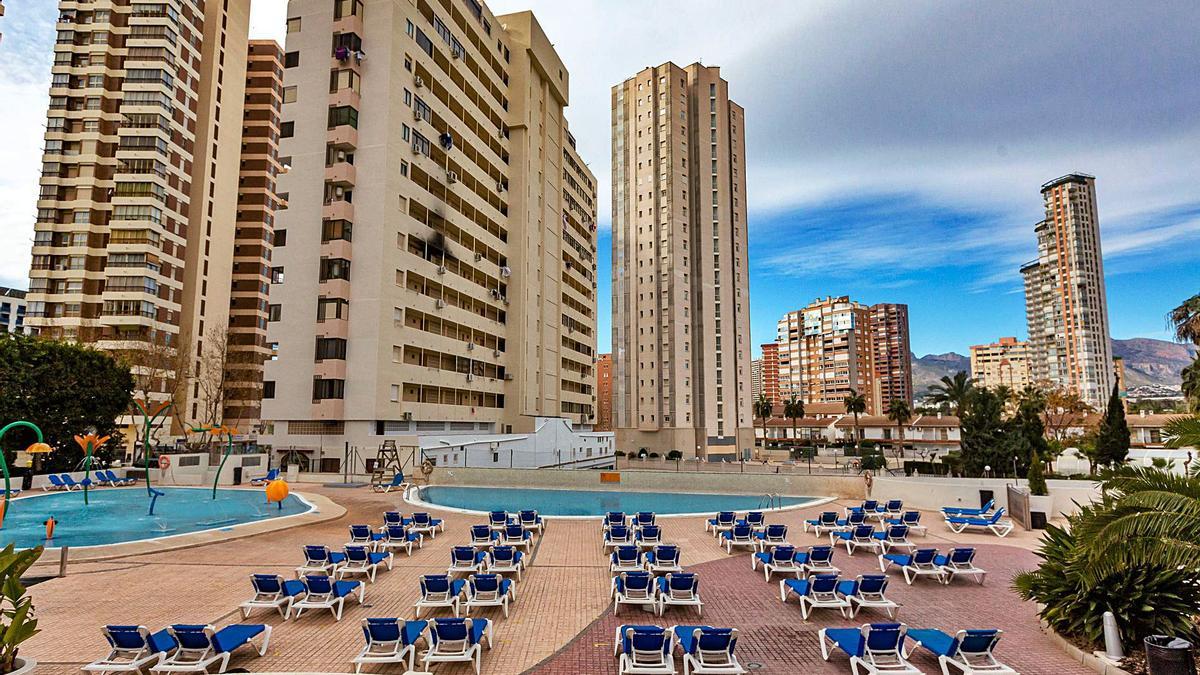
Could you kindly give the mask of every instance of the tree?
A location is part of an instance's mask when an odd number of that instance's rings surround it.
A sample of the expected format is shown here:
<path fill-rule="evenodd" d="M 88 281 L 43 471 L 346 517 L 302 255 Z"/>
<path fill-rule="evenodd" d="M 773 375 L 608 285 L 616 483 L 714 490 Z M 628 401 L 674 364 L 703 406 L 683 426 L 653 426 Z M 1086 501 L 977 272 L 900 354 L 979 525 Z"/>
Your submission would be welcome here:
<path fill-rule="evenodd" d="M 1026 474 L 1035 462 L 1037 457 L 1051 457 L 1050 447 L 1045 435 L 1045 429 L 1042 419 L 1042 410 L 1038 399 L 1026 399 L 1020 404 L 1012 418 L 1003 421 L 1003 434 L 999 447 L 1004 469 L 1014 465 L 1017 475 Z M 996 464 L 992 466 L 998 468 Z"/>
<path fill-rule="evenodd" d="M 911 408 L 908 402 L 901 399 L 892 399 L 889 403 L 887 411 L 887 417 L 897 426 L 898 436 L 898 456 L 903 456 L 904 427 L 912 419 L 912 413 Z"/>
<path fill-rule="evenodd" d="M 89 431 L 103 437 L 116 433 L 116 419 L 128 411 L 134 382 L 129 367 L 106 353 L 76 344 L 28 336 L 10 334 L 0 340 L 0 420 L 28 420 L 40 427 L 47 443 L 56 450 L 47 457 L 45 468 L 54 471 L 72 470 L 84 455 L 72 437 Z M 7 451 L 25 449 L 35 438 L 23 430 L 15 430 L 5 437 Z M 111 452 L 107 447 L 95 454 L 106 461 Z"/>
<path fill-rule="evenodd" d="M 1029 468 L 1027 473 L 1028 487 L 1031 495 L 1043 496 L 1049 494 L 1045 479 L 1043 464 L 1039 455 L 1035 452 L 1032 456 Z"/>
<path fill-rule="evenodd" d="M 961 443 L 964 473 L 969 476 L 982 476 L 986 467 L 991 466 L 994 471 L 1002 472 L 1006 464 L 1011 462 L 1009 452 L 1002 446 L 1008 430 L 1002 418 L 1002 404 L 996 394 L 986 388 L 974 388 L 970 392 L 960 411 Z"/>
<path fill-rule="evenodd" d="M 945 403 L 949 405 L 957 412 L 963 408 L 967 401 L 970 392 L 974 386 L 974 382 L 966 371 L 958 371 L 952 376 L 943 376 L 940 381 L 929 387 L 931 393 L 930 400 L 935 403 Z"/>
<path fill-rule="evenodd" d="M 792 424 L 792 431 L 793 445 L 795 445 L 798 438 L 796 420 L 805 416 L 805 409 L 803 401 L 793 394 L 784 404 L 783 414 L 790 419 Z"/>
<path fill-rule="evenodd" d="M 754 416 L 762 420 L 763 437 L 762 446 L 765 450 L 767 446 L 767 422 L 772 415 L 773 409 L 772 403 L 765 394 L 760 394 L 759 398 L 753 404 Z"/>
<path fill-rule="evenodd" d="M 1118 386 L 1114 383 L 1106 412 L 1099 426 L 1097 438 L 1097 454 L 1101 464 L 1115 466 L 1124 464 L 1129 450 L 1131 439 L 1123 405 L 1120 398 Z"/>
<path fill-rule="evenodd" d="M 1167 446 L 1172 448 L 1191 447 L 1200 447 L 1200 415 L 1180 416 L 1170 419 L 1164 428 L 1164 434 L 1167 438 Z"/>
<path fill-rule="evenodd" d="M 1179 306 L 1173 309 L 1167 316 L 1168 323 L 1174 330 L 1176 340 L 1180 342 L 1191 342 L 1200 346 L 1200 294 L 1196 294 L 1186 300 Z"/>
<path fill-rule="evenodd" d="M 859 415 L 866 411 L 866 401 L 864 396 L 860 394 L 854 389 L 850 389 L 849 393 L 844 397 L 844 405 L 846 412 L 853 415 L 855 444 L 856 448 L 860 446 L 859 429 Z"/>
<path fill-rule="evenodd" d="M 1189 411 L 1200 414 L 1200 353 L 1198 353 L 1193 363 L 1185 367 L 1181 372 L 1182 381 L 1181 388 L 1183 394 L 1184 394 Z"/>
<path fill-rule="evenodd" d="M 1083 425 L 1087 413 L 1092 412 L 1092 408 L 1075 392 L 1061 389 L 1050 389 L 1041 393 L 1040 397 L 1044 399 L 1044 420 L 1046 429 L 1051 438 L 1062 441 L 1072 434 L 1072 429 Z"/>

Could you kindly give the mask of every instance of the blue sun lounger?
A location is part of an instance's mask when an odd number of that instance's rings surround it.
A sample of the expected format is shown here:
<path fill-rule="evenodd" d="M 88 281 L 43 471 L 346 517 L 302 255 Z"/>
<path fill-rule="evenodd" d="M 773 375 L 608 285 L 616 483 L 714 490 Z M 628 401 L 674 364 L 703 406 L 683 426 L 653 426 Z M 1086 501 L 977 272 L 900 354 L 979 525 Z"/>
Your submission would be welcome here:
<path fill-rule="evenodd" d="M 431 538 L 435 538 L 438 530 L 444 531 L 445 525 L 442 519 L 433 518 L 426 512 L 413 512 L 411 520 L 411 530 L 417 532 L 424 534 L 428 533 Z"/>
<path fill-rule="evenodd" d="M 519 582 L 525 563 L 524 553 L 510 546 L 495 546 L 488 552 L 485 567 L 488 573 L 495 574 L 515 573 Z"/>
<path fill-rule="evenodd" d="M 634 534 L 635 544 L 640 548 L 651 548 L 662 543 L 661 527 L 656 525 L 646 525 L 636 529 Z"/>
<path fill-rule="evenodd" d="M 331 552 L 328 547 L 317 545 L 306 545 L 304 549 L 305 563 L 296 569 L 297 576 L 302 576 L 309 573 L 316 573 L 333 574 L 338 568 L 346 563 L 346 555 L 341 552 Z"/>
<path fill-rule="evenodd" d="M 619 574 L 622 572 L 634 572 L 643 570 L 644 565 L 640 549 L 636 546 L 619 546 L 614 549 L 610 555 L 610 572 L 613 574 Z"/>
<path fill-rule="evenodd" d="M 546 525 L 545 522 L 536 510 L 521 510 L 518 515 L 518 521 L 521 526 L 530 531 L 536 531 L 539 535 L 543 533 Z"/>
<path fill-rule="evenodd" d="M 749 511 L 744 518 L 737 519 L 735 525 L 749 525 L 755 530 L 759 530 L 766 526 L 766 517 L 764 511 Z"/>
<path fill-rule="evenodd" d="M 515 583 L 511 580 L 503 578 L 497 574 L 484 573 L 471 575 L 467 580 L 464 613 L 469 614 L 472 608 L 501 607 L 506 618 L 509 614 L 509 604 L 516 601 Z"/>
<path fill-rule="evenodd" d="M 917 579 L 923 576 L 931 577 L 939 583 L 946 583 L 948 575 L 943 566 L 947 560 L 945 556 L 939 555 L 937 549 L 931 548 L 922 548 L 910 554 L 882 554 L 879 558 L 881 572 L 885 572 L 893 565 L 900 567 L 906 583 L 910 585 Z"/>
<path fill-rule="evenodd" d="M 423 663 L 427 668 L 431 663 L 446 662 L 472 662 L 476 675 L 480 672 L 482 655 L 482 644 L 485 637 L 490 650 L 492 646 L 492 622 L 485 618 L 436 618 L 429 622 L 427 640 L 431 646 L 422 656 Z"/>
<path fill-rule="evenodd" d="M 759 551 L 765 551 L 776 546 L 783 545 L 788 545 L 787 537 L 788 529 L 786 525 L 778 524 L 771 524 L 762 529 L 754 531 L 754 536 L 755 542 Z"/>
<path fill-rule="evenodd" d="M 823 659 L 828 661 L 831 654 L 831 648 L 836 648 L 849 656 L 852 671 L 857 675 L 861 667 L 869 675 L 924 675 L 921 671 L 906 660 L 902 650 L 907 628 L 903 623 L 864 624 L 861 628 L 822 628 L 817 632 Z"/>
<path fill-rule="evenodd" d="M 791 574 L 797 578 L 801 577 L 802 568 L 796 559 L 798 554 L 793 546 L 778 546 L 768 552 L 759 552 L 751 555 L 752 571 L 760 564 L 764 567 L 764 579 L 770 581 L 771 575 L 777 572 L 785 574 Z"/>
<path fill-rule="evenodd" d="M 974 630 L 960 630 L 953 636 L 937 629 L 910 629 L 906 636 L 914 642 L 913 650 L 908 650 L 907 655 L 917 648 L 924 648 L 937 657 L 944 675 L 950 675 L 949 666 L 953 666 L 962 671 L 963 675 L 971 675 L 975 673 L 991 675 L 1017 675 L 1017 671 L 999 661 L 994 655 L 994 649 L 1000 638 L 1002 631 L 996 629 Z"/>
<path fill-rule="evenodd" d="M 394 489 L 402 491 L 410 485 L 402 472 L 397 472 L 392 478 L 390 482 L 374 482 L 371 486 L 373 491 L 379 493 L 389 493 Z"/>
<path fill-rule="evenodd" d="M 685 673 L 708 674 L 739 674 L 748 672 L 736 659 L 734 652 L 738 638 L 738 630 L 731 628 L 718 628 L 710 626 L 684 625 L 676 625 L 671 628 L 677 644 L 683 655 Z"/>
<path fill-rule="evenodd" d="M 900 524 L 898 525 L 891 525 L 885 530 L 881 532 L 876 532 L 871 536 L 880 541 L 883 552 L 890 552 L 894 549 L 898 548 L 906 550 L 912 550 L 917 547 L 908 538 L 909 528 L 905 525 Z"/>
<path fill-rule="evenodd" d="M 870 525 L 859 525 L 850 530 L 831 533 L 831 544 L 841 543 L 845 544 L 848 555 L 853 555 L 853 552 L 860 548 L 866 548 L 874 552 L 880 552 L 883 547 L 882 539 L 877 537 L 874 527 Z"/>
<path fill-rule="evenodd" d="M 836 549 L 831 545 L 811 546 L 807 551 L 795 553 L 794 561 L 800 565 L 803 571 L 808 574 L 830 573 L 839 575 L 840 571 L 832 562 Z"/>
<path fill-rule="evenodd" d="M 410 532 L 402 526 L 394 525 L 388 525 L 383 533 L 383 537 L 376 542 L 376 548 L 380 551 L 390 551 L 394 549 L 404 549 L 407 555 L 411 556 L 413 543 L 417 544 L 419 548 L 423 548 L 423 535 L 415 532 Z"/>
<path fill-rule="evenodd" d="M 242 646 L 251 645 L 254 638 L 263 636 L 257 651 L 259 656 L 265 655 L 273 627 L 262 624 L 233 624 L 217 630 L 211 625 L 175 624 L 167 629 L 178 644 L 178 650 L 151 668 L 151 672 L 207 672 L 212 665 L 219 663 L 217 673 L 224 673 L 228 666 L 232 653 Z"/>
<path fill-rule="evenodd" d="M 488 524 L 489 528 L 497 531 L 502 530 L 509 525 L 512 521 L 509 515 L 506 511 L 490 511 L 488 517 Z"/>
<path fill-rule="evenodd" d="M 719 537 L 721 532 L 731 529 L 736 523 L 736 516 L 735 512 L 729 511 L 723 511 L 716 514 L 714 518 L 711 518 L 706 521 L 706 531 L 711 531 L 714 537 Z"/>
<path fill-rule="evenodd" d="M 632 530 L 628 526 L 622 525 L 613 525 L 604 532 L 603 539 L 603 546 L 607 548 L 613 548 L 625 545 L 634 545 L 635 542 Z"/>
<path fill-rule="evenodd" d="M 133 485 L 137 483 L 137 479 L 127 476 L 123 478 L 118 476 L 111 470 L 104 470 L 103 473 L 111 485 L 116 486 L 120 486 Z"/>
<path fill-rule="evenodd" d="M 658 545 L 643 554 L 646 570 L 652 574 L 663 572 L 682 572 L 680 548 L 675 545 Z"/>
<path fill-rule="evenodd" d="M 456 618 L 459 614 L 462 596 L 467 582 L 462 579 L 451 579 L 449 575 L 439 574 L 427 574 L 421 576 L 419 580 L 421 596 L 414 605 L 415 616 L 419 617 L 422 609 L 450 608 Z"/>
<path fill-rule="evenodd" d="M 860 510 L 853 510 L 848 513 L 846 518 L 836 520 L 837 527 L 836 531 L 851 530 L 866 523 L 867 514 Z"/>
<path fill-rule="evenodd" d="M 606 531 L 615 526 L 625 526 L 627 523 L 627 515 L 623 512 L 615 511 L 611 511 L 606 513 L 602 521 L 602 531 Z"/>
<path fill-rule="evenodd" d="M 62 482 L 68 490 L 82 490 L 84 486 L 90 487 L 93 482 L 91 479 L 86 477 L 77 482 L 68 474 L 64 473 L 59 476 Z"/>
<path fill-rule="evenodd" d="M 805 533 L 812 528 L 818 537 L 825 533 L 835 531 L 840 529 L 839 520 L 837 513 L 832 511 L 827 511 L 821 513 L 816 519 L 806 519 L 803 525 Z"/>
<path fill-rule="evenodd" d="M 458 573 L 470 574 L 482 572 L 484 563 L 486 559 L 486 552 L 477 550 L 469 546 L 456 546 L 451 549 L 451 563 L 447 570 L 447 574 L 452 575 Z"/>
<path fill-rule="evenodd" d="M 698 615 L 702 616 L 703 603 L 698 591 L 699 579 L 695 573 L 670 573 L 656 579 L 658 600 L 658 614 L 662 615 L 668 605 L 673 606 L 691 606 L 697 608 Z"/>
<path fill-rule="evenodd" d="M 278 468 L 273 468 L 268 470 L 267 475 L 255 477 L 249 480 L 249 484 L 255 486 L 260 486 L 265 485 L 268 483 L 279 479 L 280 471 Z"/>
<path fill-rule="evenodd" d="M 888 525 L 906 525 L 912 533 L 926 536 L 928 528 L 920 523 L 920 519 L 921 515 L 919 511 L 904 511 L 899 518 L 891 518 L 884 521 Z"/>
<path fill-rule="evenodd" d="M 659 626 L 647 625 L 622 625 L 617 627 L 614 638 L 614 653 L 618 658 L 618 675 L 633 674 L 650 674 L 673 675 L 676 671 L 672 657 L 673 637 L 671 632 Z"/>
<path fill-rule="evenodd" d="M 469 532 L 470 538 L 469 543 L 472 547 L 485 548 L 489 548 L 500 538 L 500 534 L 498 530 L 493 530 L 489 525 L 472 525 Z"/>
<path fill-rule="evenodd" d="M 733 527 L 720 533 L 720 540 L 730 554 L 735 546 L 754 550 L 758 550 L 758 543 L 754 536 L 753 528 L 748 524 L 735 524 Z"/>
<path fill-rule="evenodd" d="M 308 592 L 302 580 L 284 580 L 281 576 L 272 574 L 252 574 L 251 579 L 254 596 L 248 601 L 241 603 L 240 607 L 243 613 L 243 618 L 247 618 L 253 609 L 262 608 L 278 610 L 282 617 L 286 620 L 290 617 L 292 606 L 296 599 L 301 598 Z"/>
<path fill-rule="evenodd" d="M 969 528 L 976 529 L 985 529 L 1002 538 L 1008 534 L 1015 528 L 1012 520 L 1002 519 L 1005 513 L 1005 508 L 999 508 L 989 517 L 970 517 L 950 516 L 946 518 L 947 525 L 956 533 L 961 533 Z"/>
<path fill-rule="evenodd" d="M 976 549 L 969 547 L 957 547 L 952 549 L 944 556 L 938 556 L 934 562 L 940 565 L 945 574 L 945 583 L 948 584 L 959 575 L 972 577 L 980 585 L 984 584 L 987 573 L 984 569 L 977 567 L 974 563 Z"/>
<path fill-rule="evenodd" d="M 843 580 L 836 574 L 818 574 L 805 579 L 785 579 L 780 581 L 780 592 L 781 600 L 786 603 L 789 595 L 794 595 L 799 601 L 802 619 L 807 620 L 813 609 L 838 609 L 844 618 L 851 618 L 851 605 L 848 598 L 857 592 L 857 583 L 852 580 Z"/>
<path fill-rule="evenodd" d="M 164 629 L 156 633 L 151 633 L 145 626 L 123 625 L 106 625 L 101 630 L 110 648 L 109 654 L 103 658 L 83 666 L 82 670 L 93 673 L 137 673 L 160 660 L 166 658 L 177 649 L 178 643 L 168 630 Z"/>
<path fill-rule="evenodd" d="M 42 491 L 57 490 L 55 491 L 70 490 L 62 480 L 60 476 L 56 474 L 48 474 L 47 478 L 50 484 L 42 486 Z"/>
<path fill-rule="evenodd" d="M 344 609 L 345 599 L 349 597 L 355 597 L 361 606 L 364 599 L 365 587 L 359 580 L 335 580 L 330 576 L 323 574 L 307 574 L 303 579 L 307 592 L 306 596 L 292 605 L 297 619 L 305 609 L 329 609 L 334 616 L 339 622 Z"/>
<path fill-rule="evenodd" d="M 885 594 L 888 584 L 888 578 L 882 574 L 872 574 L 870 575 L 860 575 L 855 579 L 856 587 L 856 592 L 846 596 L 851 604 L 850 618 L 854 618 L 858 612 L 865 608 L 872 608 L 883 609 L 887 614 L 889 619 L 893 618 L 899 607 L 897 603 L 887 598 Z"/>
<path fill-rule="evenodd" d="M 365 575 L 373 583 L 381 565 L 386 565 L 388 570 L 392 570 L 393 556 L 390 551 L 380 552 L 370 551 L 367 546 L 355 545 L 348 545 L 344 549 L 347 560 L 346 564 L 338 568 L 336 572 L 337 578 L 344 579 L 347 575 L 358 574 Z"/>
<path fill-rule="evenodd" d="M 656 525 L 656 512 L 642 511 L 636 513 L 633 517 L 632 527 L 639 528 Z"/>
<path fill-rule="evenodd" d="M 995 503 L 994 499 L 990 499 L 980 508 L 945 506 L 940 509 L 944 517 L 989 517 L 995 507 Z"/>
<path fill-rule="evenodd" d="M 381 529 L 385 529 L 390 526 L 408 526 L 412 522 L 410 518 L 404 518 L 400 512 L 396 511 L 388 511 L 384 513 L 384 524 Z"/>
<path fill-rule="evenodd" d="M 415 644 L 425 631 L 428 622 L 423 620 L 405 621 L 395 618 L 367 618 L 362 620 L 362 629 L 366 644 L 360 653 L 351 661 L 354 665 L 356 674 L 360 673 L 363 665 L 373 664 L 407 663 L 408 672 L 415 669 Z"/>
<path fill-rule="evenodd" d="M 653 611 L 657 611 L 656 587 L 654 583 L 654 577 L 647 572 L 642 571 L 638 572 L 624 572 L 613 578 L 611 596 L 614 600 L 613 612 L 615 616 L 618 612 L 620 605 L 625 604 L 644 607 L 648 607 Z"/>
<path fill-rule="evenodd" d="M 527 550 L 533 543 L 533 534 L 521 525 L 516 523 L 512 523 L 499 532 L 499 538 L 498 543 L 501 545 L 519 547 Z"/>
<path fill-rule="evenodd" d="M 372 531 L 371 526 L 359 524 L 357 525 L 349 525 L 350 537 L 349 545 L 360 545 L 369 547 L 373 550 L 377 547 L 377 543 L 387 538 L 385 533 Z"/>

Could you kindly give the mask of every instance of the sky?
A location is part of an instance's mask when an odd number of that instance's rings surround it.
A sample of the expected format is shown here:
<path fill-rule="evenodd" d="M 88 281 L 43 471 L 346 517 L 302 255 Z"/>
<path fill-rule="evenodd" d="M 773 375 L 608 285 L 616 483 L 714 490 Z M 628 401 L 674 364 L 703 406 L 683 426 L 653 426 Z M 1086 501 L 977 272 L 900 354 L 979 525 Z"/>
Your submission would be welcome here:
<path fill-rule="evenodd" d="M 569 123 L 600 186 L 600 351 L 610 345 L 610 88 L 638 71 L 668 61 L 720 66 L 733 98 L 746 109 L 752 341 L 772 341 L 779 316 L 826 295 L 848 295 L 864 303 L 908 303 L 913 349 L 918 355 L 956 351 L 1006 335 L 1026 335 L 1019 265 L 1037 256 L 1033 227 L 1042 216 L 1040 184 L 1069 172 L 1096 175 L 1112 336 L 1168 338 L 1165 312 L 1200 290 L 1200 53 L 1194 46 L 1200 2 L 1105 3 L 1079 1 L 990 3 L 895 1 L 870 3 L 587 0 L 494 0 L 488 4 L 496 14 L 532 9 L 571 72 Z M 0 24 L 0 113 L 6 121 L 0 154 L 0 285 L 26 286 L 54 29 L 54 2 L 25 0 L 9 4 Z M 251 36 L 283 38 L 285 0 L 253 0 Z"/>

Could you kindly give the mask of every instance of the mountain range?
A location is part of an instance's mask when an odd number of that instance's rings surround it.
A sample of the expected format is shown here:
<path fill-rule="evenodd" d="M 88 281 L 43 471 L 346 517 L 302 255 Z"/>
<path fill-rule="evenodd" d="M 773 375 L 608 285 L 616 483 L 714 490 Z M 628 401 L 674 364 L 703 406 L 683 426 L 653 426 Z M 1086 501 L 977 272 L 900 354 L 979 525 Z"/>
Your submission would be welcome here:
<path fill-rule="evenodd" d="M 1194 346 L 1148 338 L 1133 338 L 1124 340 L 1112 339 L 1113 356 L 1124 359 L 1127 387 L 1155 385 L 1177 388 L 1181 383 L 1180 371 L 1194 360 L 1198 349 Z M 941 377 L 953 374 L 959 370 L 970 372 L 970 357 L 953 352 L 940 354 L 929 354 L 919 358 L 913 355 L 913 381 L 915 394 L 918 398 L 925 394 L 931 385 L 939 381 Z"/>

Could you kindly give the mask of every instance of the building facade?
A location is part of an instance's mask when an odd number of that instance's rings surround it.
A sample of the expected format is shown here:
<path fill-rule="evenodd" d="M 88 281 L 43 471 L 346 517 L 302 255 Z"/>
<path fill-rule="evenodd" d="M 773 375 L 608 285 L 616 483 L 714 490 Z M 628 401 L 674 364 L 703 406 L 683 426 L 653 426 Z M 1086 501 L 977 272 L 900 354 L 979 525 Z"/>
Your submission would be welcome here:
<path fill-rule="evenodd" d="M 4 287 L 0 287 L 0 333 L 29 333 L 25 325 L 26 305 L 26 291 Z"/>
<path fill-rule="evenodd" d="M 274 40 L 254 40 L 249 43 L 235 234 L 231 277 L 227 353 L 229 385 L 224 403 L 224 420 L 249 435 L 256 435 L 260 424 L 264 364 L 271 356 L 266 337 L 270 283 L 274 280 L 272 260 L 275 213 L 286 205 L 280 203 L 276 183 L 282 167 L 279 160 L 280 115 L 283 97 L 283 51 Z"/>
<path fill-rule="evenodd" d="M 670 62 L 644 70 L 612 88 L 612 138 L 614 419 L 619 450 L 634 451 L 643 448 L 663 454 L 678 449 L 685 457 L 730 456 L 748 452 L 753 445 L 746 204 L 744 110 L 729 98 L 728 85 L 717 68 L 696 63 L 682 68 Z"/>
<path fill-rule="evenodd" d="M 229 282 L 232 260 L 250 0 L 222 2 L 60 1 L 28 300 L 28 326 L 43 335 L 86 343 L 123 355 L 134 365 L 138 396 L 175 402 L 178 420 L 220 422 L 221 404 L 219 354 L 223 352 L 229 316 Z"/>
<path fill-rule="evenodd" d="M 880 303 L 871 306 L 869 312 L 871 344 L 874 382 L 871 391 L 875 409 L 885 415 L 893 399 L 912 405 L 913 400 L 912 363 L 909 330 L 908 308 L 906 304 Z"/>
<path fill-rule="evenodd" d="M 1046 218 L 1035 226 L 1038 245 L 1038 259 L 1021 267 L 1025 288 L 1031 379 L 1039 385 L 1061 388 L 1078 393 L 1089 405 L 1101 409 L 1111 392 L 1114 376 L 1094 177 L 1082 174 L 1068 174 L 1041 186 Z"/>
<path fill-rule="evenodd" d="M 774 406 L 784 401 L 780 391 L 779 345 L 775 342 L 761 344 L 761 392 Z"/>
<path fill-rule="evenodd" d="M 970 346 L 971 376 L 977 386 L 992 388 L 1005 386 L 1015 393 L 1021 392 L 1031 384 L 1028 343 L 1013 337 L 1001 337 L 995 343 Z"/>
<path fill-rule="evenodd" d="M 429 434 L 502 434 L 531 432 L 538 417 L 561 417 L 584 430 L 595 423 L 596 268 L 595 179 L 578 155 L 563 112 L 569 93 L 568 73 L 532 13 L 496 16 L 478 2 L 365 3 L 360 0 L 293 0 L 289 4 L 284 76 L 281 154 L 289 168 L 278 183 L 289 207 L 277 215 L 267 339 L 275 357 L 265 365 L 263 412 L 266 440 L 280 453 L 306 452 L 324 467 L 337 466 L 345 444 L 372 449 L 387 437 Z"/>
<path fill-rule="evenodd" d="M 599 354 L 596 366 L 597 392 L 597 421 L 594 427 L 594 431 L 601 432 L 613 432 L 612 421 L 612 373 L 613 369 L 612 354 Z"/>

